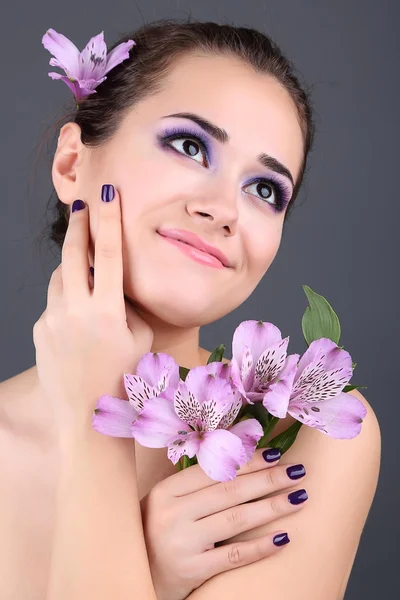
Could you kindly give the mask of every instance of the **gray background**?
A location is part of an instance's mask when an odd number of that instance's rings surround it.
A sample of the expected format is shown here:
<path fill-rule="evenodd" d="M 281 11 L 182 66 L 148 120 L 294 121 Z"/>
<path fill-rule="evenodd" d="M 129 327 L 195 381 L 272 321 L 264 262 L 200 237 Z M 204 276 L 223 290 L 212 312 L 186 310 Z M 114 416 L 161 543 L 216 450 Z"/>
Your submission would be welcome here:
<path fill-rule="evenodd" d="M 210 20 L 257 27 L 271 35 L 294 62 L 305 81 L 312 86 L 318 132 L 305 185 L 274 262 L 253 295 L 241 307 L 218 322 L 202 329 L 201 344 L 210 350 L 221 341 L 227 345 L 226 356 L 231 357 L 230 343 L 234 329 L 242 320 L 258 318 L 275 323 L 285 336 L 291 334 L 290 351 L 302 353 L 306 349 L 301 330 L 301 319 L 307 302 L 301 285 L 306 284 L 328 299 L 338 314 L 342 325 L 342 343 L 358 364 L 352 382 L 369 388 L 362 391 L 378 415 L 382 433 L 382 464 L 378 490 L 361 541 L 345 598 L 350 600 L 400 596 L 397 569 L 399 522 L 396 509 L 399 505 L 398 452 L 396 443 L 398 396 L 395 381 L 399 339 L 398 248 L 399 207 L 398 190 L 399 93 L 398 40 L 399 5 L 396 1 L 331 0 L 217 1 L 141 0 L 85 1 L 72 0 L 60 5 L 48 0 L 35 3 L 27 1 L 7 3 L 2 9 L 0 51 L 2 59 L 0 161 L 1 198 L 0 205 L 0 357 L 0 381 L 5 380 L 35 364 L 32 327 L 45 308 L 49 276 L 60 260 L 54 248 L 43 245 L 41 253 L 35 249 L 35 239 L 44 224 L 46 206 L 52 190 L 50 171 L 54 143 L 37 166 L 38 145 L 47 128 L 64 112 L 72 94 L 64 83 L 48 78 L 50 56 L 40 43 L 43 35 L 50 26 L 70 38 L 81 50 L 89 39 L 104 29 L 108 46 L 121 34 L 145 22 L 164 17 Z M 310 577 L 314 564 L 310 555 Z"/>

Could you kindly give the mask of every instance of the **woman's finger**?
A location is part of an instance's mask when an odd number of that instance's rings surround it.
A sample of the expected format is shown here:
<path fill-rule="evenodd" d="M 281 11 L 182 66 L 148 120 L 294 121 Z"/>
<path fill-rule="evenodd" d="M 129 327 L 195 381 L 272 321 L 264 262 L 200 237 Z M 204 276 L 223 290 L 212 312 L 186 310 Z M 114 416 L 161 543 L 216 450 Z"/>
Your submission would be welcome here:
<path fill-rule="evenodd" d="M 201 571 L 204 576 L 204 580 L 208 580 L 215 575 L 235 568 L 253 563 L 276 553 L 291 540 L 286 533 L 281 530 L 253 540 L 239 542 L 235 542 L 209 550 L 200 555 L 199 560 L 201 563 Z"/>
<path fill-rule="evenodd" d="M 88 271 L 89 267 L 88 254 L 89 230 L 89 212 L 87 207 L 82 200 L 77 200 L 72 204 L 68 227 L 62 249 L 62 275 L 64 296 L 67 306 L 80 306 L 82 302 L 88 298 L 89 294 Z"/>
<path fill-rule="evenodd" d="M 94 246 L 94 269 L 95 273 L 93 294 L 95 299 L 99 301 L 102 311 L 114 314 L 119 311 L 125 317 L 125 310 L 123 288 L 123 270 L 122 247 L 121 216 L 120 197 L 118 191 L 110 184 L 104 184 L 102 188 L 99 203 L 97 235 Z"/>
<path fill-rule="evenodd" d="M 250 501 L 261 498 L 287 488 L 292 487 L 294 483 L 293 478 L 289 478 L 288 467 L 296 472 L 296 480 L 304 478 L 306 473 L 297 465 L 275 465 L 274 467 L 261 470 L 211 487 L 200 490 L 194 494 L 185 497 L 185 508 L 193 519 L 198 520 L 211 515 L 216 517 L 220 512 L 233 507 L 237 510 L 245 503 L 250 503 L 250 511 L 256 505 Z M 222 537 L 219 539 L 228 539 Z"/>
<path fill-rule="evenodd" d="M 63 297 L 63 290 L 62 267 L 61 262 L 54 270 L 50 278 L 47 293 L 47 305 L 46 309 L 50 311 L 58 307 Z"/>
<path fill-rule="evenodd" d="M 196 492 L 210 486 L 221 485 L 211 478 L 203 471 L 199 465 L 194 465 L 174 474 L 163 481 L 159 482 L 159 486 L 163 486 L 164 493 L 170 493 L 171 496 L 179 497 Z M 237 472 L 238 476 L 258 471 L 274 465 L 278 462 L 280 455 L 274 462 L 267 462 L 263 457 L 263 453 L 267 450 L 264 448 L 256 450 L 251 460 L 240 468 Z"/>

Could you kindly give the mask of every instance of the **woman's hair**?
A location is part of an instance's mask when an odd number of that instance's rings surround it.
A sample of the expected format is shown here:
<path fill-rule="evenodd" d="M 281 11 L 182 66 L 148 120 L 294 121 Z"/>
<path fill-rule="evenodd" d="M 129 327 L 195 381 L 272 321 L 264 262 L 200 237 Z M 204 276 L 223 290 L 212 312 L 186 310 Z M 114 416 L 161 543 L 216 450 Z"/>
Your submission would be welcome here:
<path fill-rule="evenodd" d="M 54 126 L 58 131 L 62 124 L 72 120 L 80 126 L 82 143 L 89 147 L 98 147 L 114 135 L 127 111 L 141 100 L 161 90 L 165 79 L 174 67 L 176 61 L 188 54 L 199 52 L 214 56 L 222 55 L 237 58 L 256 72 L 274 77 L 288 92 L 297 109 L 299 122 L 303 134 L 304 144 L 303 159 L 298 179 L 284 218 L 284 226 L 289 216 L 303 180 L 308 156 L 313 144 L 315 130 L 309 93 L 304 90 L 294 72 L 294 66 L 282 53 L 277 44 L 264 34 L 254 29 L 210 22 L 190 22 L 190 18 L 185 22 L 163 19 L 144 25 L 120 38 L 108 51 L 131 38 L 136 42 L 128 58 L 107 73 L 107 79 L 96 88 L 96 93 L 87 97 L 79 103 L 79 108 L 63 116 Z M 41 236 L 50 238 L 61 249 L 64 241 L 71 208 L 56 197 L 53 222 L 46 226 Z M 54 189 L 49 200 L 56 193 Z"/>

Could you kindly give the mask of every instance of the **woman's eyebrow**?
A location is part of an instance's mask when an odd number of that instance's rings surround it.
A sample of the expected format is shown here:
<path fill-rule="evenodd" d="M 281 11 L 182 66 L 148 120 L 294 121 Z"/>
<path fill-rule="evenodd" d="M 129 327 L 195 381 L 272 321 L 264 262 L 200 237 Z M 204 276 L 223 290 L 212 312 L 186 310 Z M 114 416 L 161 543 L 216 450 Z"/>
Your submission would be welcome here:
<path fill-rule="evenodd" d="M 205 131 L 221 143 L 224 144 L 229 141 L 229 136 L 226 131 L 197 114 L 185 112 L 178 112 L 180 113 L 175 113 L 161 117 L 162 118 L 181 118 L 188 119 L 194 122 Z M 262 152 L 257 158 L 261 165 L 282 175 L 289 179 L 294 188 L 294 179 L 289 169 L 275 158 Z"/>

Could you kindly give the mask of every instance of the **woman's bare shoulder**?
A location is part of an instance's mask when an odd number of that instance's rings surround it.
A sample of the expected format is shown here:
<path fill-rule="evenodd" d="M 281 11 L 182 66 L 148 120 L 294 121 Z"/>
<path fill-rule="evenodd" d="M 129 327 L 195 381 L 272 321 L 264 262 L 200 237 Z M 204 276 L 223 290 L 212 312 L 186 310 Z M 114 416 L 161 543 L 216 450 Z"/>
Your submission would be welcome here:
<path fill-rule="evenodd" d="M 7 379 L 0 383 L 0 434 L 3 439 L 23 440 L 28 443 L 32 442 L 37 446 L 47 446 L 47 439 L 52 428 L 52 413 L 51 408 L 40 389 L 38 382 L 36 365 Z"/>
<path fill-rule="evenodd" d="M 34 384 L 34 371 L 35 367 L 34 366 L 1 382 L 0 383 L 0 427 L 3 431 L 11 429 L 15 426 L 14 420 L 19 411 L 21 404 L 25 404 L 25 400 L 32 392 Z"/>

